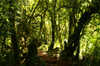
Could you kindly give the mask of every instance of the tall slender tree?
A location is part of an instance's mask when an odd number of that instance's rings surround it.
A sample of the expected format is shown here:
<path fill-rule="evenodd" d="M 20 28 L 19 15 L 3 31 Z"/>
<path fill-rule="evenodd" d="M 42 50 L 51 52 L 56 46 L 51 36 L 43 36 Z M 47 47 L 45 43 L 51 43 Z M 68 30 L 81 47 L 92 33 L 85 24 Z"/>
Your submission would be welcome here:
<path fill-rule="evenodd" d="M 57 0 L 54 0 L 53 3 L 52 11 L 50 12 L 51 14 L 51 19 L 52 31 L 52 39 L 51 44 L 49 48 L 49 50 L 52 50 L 54 46 L 55 38 L 55 34 L 56 22 L 56 8 Z"/>
<path fill-rule="evenodd" d="M 16 5 L 15 0 L 11 1 L 13 0 L 9 1 L 10 6 L 9 9 L 9 21 L 10 21 L 12 25 L 11 29 L 12 28 L 11 30 L 12 34 L 11 36 L 11 40 L 14 52 L 14 66 L 20 66 L 20 55 L 19 50 L 18 41 L 16 33 L 15 22 L 15 11 L 16 13 L 15 6 L 16 8 L 15 3 Z"/>

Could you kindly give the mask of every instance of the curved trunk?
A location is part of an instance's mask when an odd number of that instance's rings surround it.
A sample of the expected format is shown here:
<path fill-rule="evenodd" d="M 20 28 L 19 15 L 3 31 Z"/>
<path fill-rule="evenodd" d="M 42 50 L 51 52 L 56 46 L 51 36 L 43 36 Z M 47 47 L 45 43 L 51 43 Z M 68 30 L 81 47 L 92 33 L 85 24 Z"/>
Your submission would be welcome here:
<path fill-rule="evenodd" d="M 75 28 L 73 33 L 70 37 L 71 40 L 70 41 L 68 45 L 69 45 L 68 48 L 72 47 L 74 48 L 72 49 L 68 49 L 65 51 L 69 53 L 67 54 L 71 56 L 74 56 L 69 54 L 71 53 L 72 54 L 73 54 L 77 47 L 77 52 L 76 56 L 78 57 L 79 51 L 79 47 L 80 43 L 79 42 L 80 38 L 80 34 L 82 30 L 83 28 L 84 30 L 84 28 L 89 22 L 92 17 L 90 16 L 94 13 L 95 13 L 94 7 L 93 9 L 91 6 L 90 11 L 86 11 L 81 17 L 78 23 L 78 26 Z M 71 52 L 68 52 L 69 50 Z M 94 10 L 94 11 L 93 12 L 93 10 Z M 75 46 L 73 46 L 73 45 L 74 45 Z"/>

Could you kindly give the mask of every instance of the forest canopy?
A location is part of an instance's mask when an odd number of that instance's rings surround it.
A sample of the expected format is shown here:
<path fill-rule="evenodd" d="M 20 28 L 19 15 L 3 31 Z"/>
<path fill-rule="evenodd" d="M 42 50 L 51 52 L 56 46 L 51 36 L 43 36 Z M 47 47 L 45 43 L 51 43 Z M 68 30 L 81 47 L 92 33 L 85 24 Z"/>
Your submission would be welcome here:
<path fill-rule="evenodd" d="M 75 61 L 79 61 L 80 57 L 82 57 L 82 62 L 86 64 L 87 66 L 97 64 L 96 66 L 98 66 L 100 61 L 100 32 L 100 1 L 98 0 L 0 0 L 0 45 L 0 66 L 7 66 L 5 65 L 12 66 L 37 66 L 37 65 L 41 66 L 43 65 L 44 66 L 46 63 L 39 59 L 40 58 L 38 55 L 38 51 L 49 52 L 47 53 L 54 52 L 54 53 L 51 54 L 60 54 L 59 60 L 62 59 L 60 60 L 70 61 L 68 60 Z M 55 53 L 56 50 L 57 53 Z M 24 59 L 24 63 L 23 61 Z"/>

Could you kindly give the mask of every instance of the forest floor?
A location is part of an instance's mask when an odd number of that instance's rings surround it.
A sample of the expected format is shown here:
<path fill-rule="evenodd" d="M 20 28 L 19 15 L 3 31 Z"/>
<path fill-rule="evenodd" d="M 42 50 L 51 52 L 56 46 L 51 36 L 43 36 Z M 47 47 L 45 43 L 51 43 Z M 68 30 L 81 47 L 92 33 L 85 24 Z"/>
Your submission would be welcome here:
<path fill-rule="evenodd" d="M 77 61 L 63 61 L 59 60 L 59 55 L 58 53 L 58 57 L 53 56 L 53 54 L 44 52 L 39 50 L 38 51 L 38 56 L 42 56 L 41 57 L 40 59 L 46 63 L 46 66 L 83 66 L 82 63 L 83 62 Z"/>

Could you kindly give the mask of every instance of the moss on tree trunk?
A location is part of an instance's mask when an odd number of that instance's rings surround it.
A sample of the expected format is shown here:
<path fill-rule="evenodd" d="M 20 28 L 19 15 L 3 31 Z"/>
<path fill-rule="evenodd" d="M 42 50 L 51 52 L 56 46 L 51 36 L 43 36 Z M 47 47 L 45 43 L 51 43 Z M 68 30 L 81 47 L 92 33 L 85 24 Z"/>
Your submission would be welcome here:
<path fill-rule="evenodd" d="M 73 34 L 70 36 L 70 40 L 71 39 L 68 45 L 69 45 L 65 51 L 66 52 L 65 56 L 67 57 L 71 56 L 69 57 L 73 56 L 73 54 L 76 49 L 77 47 L 78 49 L 77 50 L 77 54 L 76 55 L 78 59 L 79 53 L 79 47 L 80 43 L 79 42 L 80 38 L 80 34 L 82 30 L 83 28 L 84 30 L 84 28 L 89 22 L 92 17 L 90 16 L 94 13 L 96 13 L 96 11 L 94 7 L 90 7 L 89 10 L 90 11 L 85 11 L 84 13 L 79 20 L 78 25 L 74 30 Z M 73 48 L 72 49 L 72 47 L 73 47 Z"/>
<path fill-rule="evenodd" d="M 16 7 L 12 4 L 15 4 L 15 1 L 9 1 L 10 6 L 9 11 L 9 18 L 10 16 L 9 21 L 11 22 L 12 26 L 11 33 L 12 31 L 11 40 L 14 52 L 14 66 L 20 66 L 20 55 L 19 50 L 18 41 L 16 33 L 15 24 L 15 14 L 16 10 L 11 8 L 12 7 Z"/>

